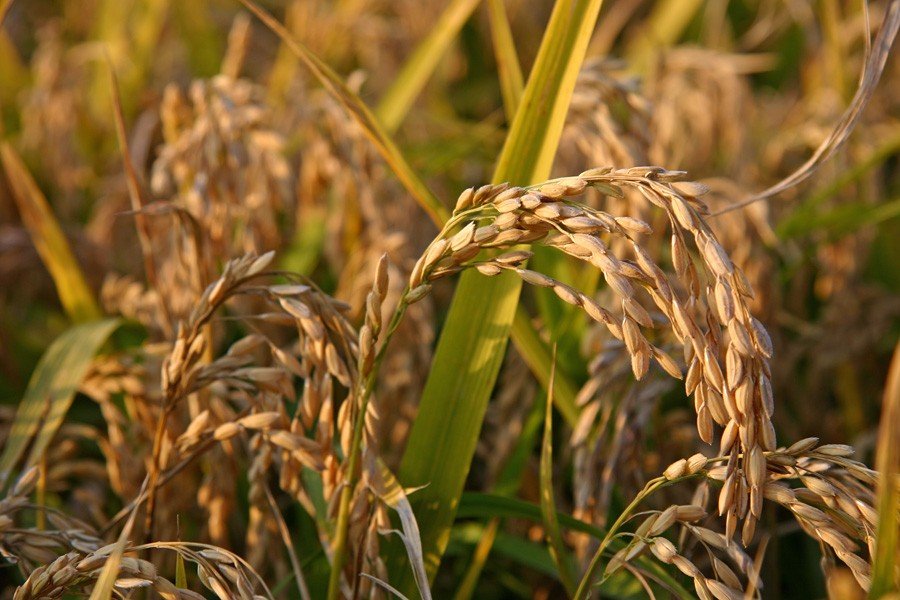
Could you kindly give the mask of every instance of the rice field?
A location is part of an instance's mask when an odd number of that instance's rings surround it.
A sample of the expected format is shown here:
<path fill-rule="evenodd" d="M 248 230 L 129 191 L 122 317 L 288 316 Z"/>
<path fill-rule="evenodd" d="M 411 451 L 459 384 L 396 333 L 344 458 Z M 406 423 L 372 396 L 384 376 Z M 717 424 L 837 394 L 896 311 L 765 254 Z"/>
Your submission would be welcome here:
<path fill-rule="evenodd" d="M 900 26 L 900 0 L 707 0 L 191 0 L 0 0 L 0 598 L 181 599 L 504 598 L 892 599 L 900 596 L 900 68 L 891 48 Z"/>

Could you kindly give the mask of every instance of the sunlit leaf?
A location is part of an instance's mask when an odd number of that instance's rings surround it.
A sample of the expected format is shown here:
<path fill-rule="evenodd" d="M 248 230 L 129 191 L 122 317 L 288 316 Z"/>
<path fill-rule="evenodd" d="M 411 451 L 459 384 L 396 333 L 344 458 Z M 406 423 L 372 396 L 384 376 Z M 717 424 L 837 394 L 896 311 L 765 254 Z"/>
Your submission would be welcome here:
<path fill-rule="evenodd" d="M 455 511 L 475 449 L 488 399 L 495 383 L 518 304 L 521 280 L 513 275 L 486 279 L 477 273 L 467 272 L 461 277 L 442 333 L 400 470 L 400 481 L 409 486 L 429 485 L 412 499 L 421 530 L 429 577 L 433 577 L 447 542 Z M 546 178 L 549 174 L 581 63 L 601 5 L 600 0 L 560 0 L 555 6 L 537 58 L 494 174 L 494 182 L 510 181 L 516 184 L 529 184 Z"/>
<path fill-rule="evenodd" d="M 876 467 L 880 474 L 878 488 L 878 522 L 870 598 L 881 598 L 891 593 L 900 591 L 900 503 L 900 343 L 895 350 L 884 394 L 882 414 L 879 431 L 876 461 Z"/>
<path fill-rule="evenodd" d="M 0 142 L 0 159 L 7 174 L 20 215 L 42 260 L 53 278 L 62 306 L 73 321 L 80 322 L 98 319 L 102 314 L 82 271 L 44 195 L 11 145 L 6 142 Z"/>

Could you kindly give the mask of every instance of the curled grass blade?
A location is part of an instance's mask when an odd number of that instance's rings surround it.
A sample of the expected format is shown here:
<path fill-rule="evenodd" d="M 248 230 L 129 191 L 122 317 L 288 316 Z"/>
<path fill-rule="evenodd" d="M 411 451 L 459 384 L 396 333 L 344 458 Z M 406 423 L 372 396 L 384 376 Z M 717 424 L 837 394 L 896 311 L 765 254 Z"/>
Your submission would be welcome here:
<path fill-rule="evenodd" d="M 756 202 L 766 200 L 805 181 L 844 144 L 852 132 L 872 96 L 884 70 L 892 45 L 900 27 L 900 0 L 893 0 L 889 6 L 880 30 L 867 56 L 863 67 L 859 85 L 851 102 L 829 135 L 819 146 L 810 158 L 792 173 L 774 185 L 746 199 L 713 213 L 713 216 L 736 210 Z"/>
<path fill-rule="evenodd" d="M 386 504 L 396 511 L 399 516 L 402 526 L 402 531 L 396 531 L 403 541 L 412 569 L 417 589 L 423 600 L 431 600 L 431 593 L 424 563 L 424 558 L 419 529 L 412 507 L 406 494 L 399 482 L 387 466 L 379 459 L 374 458 L 370 454 L 369 468 L 372 475 L 371 481 L 375 494 Z"/>
<path fill-rule="evenodd" d="M 813 233 L 822 224 L 816 219 L 821 216 L 822 205 L 845 187 L 858 181 L 900 151 L 900 129 L 898 132 L 874 150 L 868 156 L 852 167 L 848 169 L 828 184 L 810 194 L 785 218 L 778 223 L 776 231 L 779 237 L 783 239 Z M 865 207 L 853 206 L 854 211 Z"/>

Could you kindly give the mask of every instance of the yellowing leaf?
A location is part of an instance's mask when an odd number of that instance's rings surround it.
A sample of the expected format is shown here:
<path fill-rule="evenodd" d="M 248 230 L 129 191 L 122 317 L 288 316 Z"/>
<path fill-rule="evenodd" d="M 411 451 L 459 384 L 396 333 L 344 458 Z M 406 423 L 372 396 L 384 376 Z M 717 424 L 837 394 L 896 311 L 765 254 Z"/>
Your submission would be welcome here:
<path fill-rule="evenodd" d="M 0 145 L 0 159 L 7 174 L 20 215 L 42 260 L 53 278 L 62 306 L 73 321 L 82 322 L 100 318 L 102 314 L 82 271 L 47 201 L 18 155 L 9 143 L 3 141 Z"/>

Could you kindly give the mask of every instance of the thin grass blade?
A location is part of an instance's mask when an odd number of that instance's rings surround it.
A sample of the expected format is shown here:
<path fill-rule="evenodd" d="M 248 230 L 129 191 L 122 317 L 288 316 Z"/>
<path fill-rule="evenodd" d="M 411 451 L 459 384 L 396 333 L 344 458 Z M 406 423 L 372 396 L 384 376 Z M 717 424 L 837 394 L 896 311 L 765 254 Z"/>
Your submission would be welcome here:
<path fill-rule="evenodd" d="M 891 48 L 900 28 L 900 0 L 893 0 L 889 6 L 880 30 L 866 58 L 855 95 L 830 134 L 819 146 L 810 158 L 793 172 L 779 182 L 752 196 L 713 213 L 713 216 L 736 210 L 756 202 L 766 200 L 805 181 L 846 142 L 863 113 L 877 86 L 891 52 Z"/>
<path fill-rule="evenodd" d="M 132 511 L 115 544 L 111 550 L 98 578 L 89 600 L 110 600 L 120 568 L 122 558 L 138 511 Z M 142 491 L 146 488 L 146 479 Z"/>
<path fill-rule="evenodd" d="M 413 104 L 449 47 L 473 12 L 481 0 L 453 0 L 436 21 L 429 34 L 419 45 L 393 81 L 376 108 L 375 114 L 387 132 L 394 132 L 400 126 Z"/>
<path fill-rule="evenodd" d="M 557 569 L 559 578 L 570 598 L 574 593 L 575 587 L 574 583 L 575 577 L 562 537 L 555 504 L 553 484 L 553 458 L 552 441 L 553 397 L 552 392 L 547 397 L 540 463 L 540 503 L 544 526 L 549 543 L 549 550 Z M 554 349 L 553 367 L 550 376 L 551 383 L 549 387 L 553 389 L 553 381 L 556 368 L 555 353 Z"/>
<path fill-rule="evenodd" d="M 239 0 L 243 5 L 260 19 L 307 67 L 320 82 L 343 106 L 362 128 L 369 139 L 375 145 L 404 186 L 434 221 L 439 225 L 448 217 L 448 211 L 437 199 L 423 182 L 415 173 L 378 119 L 353 91 L 349 89 L 337 74 L 307 47 L 295 38 L 275 19 L 251 0 Z"/>
<path fill-rule="evenodd" d="M 46 199 L 17 153 L 9 143 L 3 141 L 0 145 L 0 159 L 7 174 L 20 215 L 42 260 L 53 278 L 62 306 L 73 321 L 82 322 L 100 319 L 102 313 L 69 244 Z"/>
<path fill-rule="evenodd" d="M 487 0 L 487 4 L 491 27 L 492 42 L 494 49 L 504 107 L 507 117 L 511 122 L 518 109 L 524 89 L 524 79 L 510 25 L 503 0 Z"/>
<path fill-rule="evenodd" d="M 879 430 L 876 464 L 880 476 L 878 484 L 878 526 L 876 534 L 876 547 L 870 592 L 869 597 L 875 599 L 900 591 L 900 343 L 895 349 L 884 394 L 882 414 Z"/>

